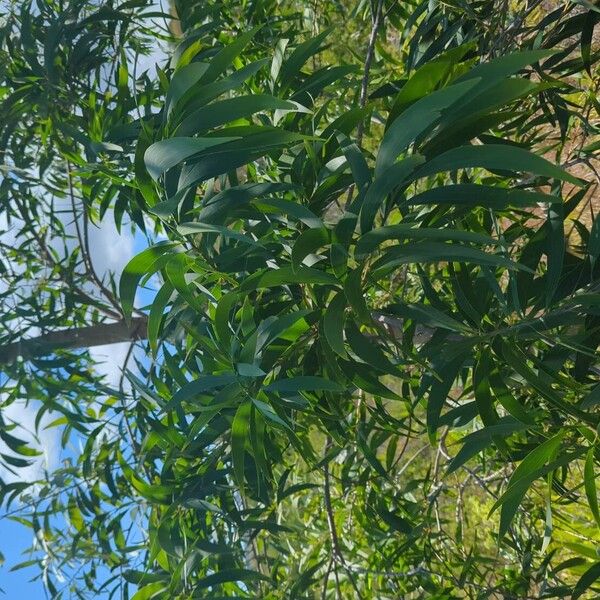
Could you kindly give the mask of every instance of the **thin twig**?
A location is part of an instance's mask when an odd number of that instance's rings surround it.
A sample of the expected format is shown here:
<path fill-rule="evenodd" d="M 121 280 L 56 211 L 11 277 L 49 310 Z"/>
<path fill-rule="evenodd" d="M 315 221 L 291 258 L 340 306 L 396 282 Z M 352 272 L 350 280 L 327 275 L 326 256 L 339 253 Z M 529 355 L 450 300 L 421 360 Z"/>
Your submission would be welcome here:
<path fill-rule="evenodd" d="M 84 232 L 82 233 L 79 222 L 79 217 L 77 213 L 76 200 L 71 172 L 71 166 L 69 161 L 66 162 L 66 172 L 68 191 L 71 203 L 77 236 L 82 253 L 83 260 L 87 274 L 94 282 L 108 301 L 121 315 L 123 314 L 121 305 L 108 288 L 104 284 L 97 274 L 93 265 L 89 244 L 88 228 L 86 207 L 84 202 L 82 202 L 82 219 L 84 228 Z"/>
<path fill-rule="evenodd" d="M 356 593 L 356 598 L 363 600 L 351 571 L 347 566 L 339 545 L 339 539 L 335 523 L 331 499 L 330 476 L 328 463 L 326 462 L 323 468 L 324 476 L 324 496 L 325 506 L 330 534 L 332 549 L 332 557 L 334 561 L 334 574 L 336 578 L 336 585 L 338 598 L 341 598 L 341 593 L 336 565 L 338 564 L 344 568 L 353 587 Z M 329 451 L 332 441 L 330 436 L 328 436 L 325 448 L 326 453 Z"/>
<path fill-rule="evenodd" d="M 361 109 L 366 105 L 370 72 L 374 56 L 375 45 L 378 33 L 382 20 L 382 13 L 384 0 L 378 0 L 372 21 L 372 26 L 365 60 L 359 100 L 359 105 Z M 356 142 L 359 147 L 361 146 L 364 130 L 364 120 L 361 120 L 358 126 L 357 133 Z"/>

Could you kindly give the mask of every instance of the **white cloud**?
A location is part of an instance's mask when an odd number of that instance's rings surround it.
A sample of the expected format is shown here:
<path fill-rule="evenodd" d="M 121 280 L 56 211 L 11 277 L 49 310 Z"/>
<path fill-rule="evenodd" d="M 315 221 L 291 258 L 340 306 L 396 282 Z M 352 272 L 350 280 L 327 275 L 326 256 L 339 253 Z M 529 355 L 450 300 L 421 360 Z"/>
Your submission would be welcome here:
<path fill-rule="evenodd" d="M 103 220 L 97 225 L 89 224 L 89 240 L 91 260 L 99 276 L 103 279 L 107 273 L 111 272 L 115 274 L 117 281 L 124 267 L 134 254 L 134 237 L 129 229 L 129 225 L 123 225 L 119 234 L 114 224 L 112 211 L 107 211 Z"/>
<path fill-rule="evenodd" d="M 57 467 L 60 459 L 60 432 L 58 428 L 45 429 L 45 427 L 55 419 L 57 415 L 52 413 L 47 413 L 42 417 L 38 431 L 36 433 L 35 419 L 41 404 L 37 402 L 26 403 L 20 400 L 2 408 L 2 416 L 6 424 L 14 424 L 18 426 L 9 433 L 14 436 L 27 442 L 29 446 L 42 452 L 42 454 L 31 459 L 31 464 L 27 467 L 16 469 L 17 476 L 0 464 L 0 477 L 7 483 L 18 481 L 30 482 L 41 478 L 45 470 L 51 471 Z M 21 458 L 28 458 L 14 454 L 3 443 L 0 452 Z"/>
<path fill-rule="evenodd" d="M 117 389 L 121 378 L 122 370 L 130 345 L 128 342 L 114 344 L 94 347 L 90 349 L 90 354 L 97 363 L 96 371 L 105 377 L 106 384 Z M 132 356 L 127 366 L 131 370 L 134 363 Z"/>

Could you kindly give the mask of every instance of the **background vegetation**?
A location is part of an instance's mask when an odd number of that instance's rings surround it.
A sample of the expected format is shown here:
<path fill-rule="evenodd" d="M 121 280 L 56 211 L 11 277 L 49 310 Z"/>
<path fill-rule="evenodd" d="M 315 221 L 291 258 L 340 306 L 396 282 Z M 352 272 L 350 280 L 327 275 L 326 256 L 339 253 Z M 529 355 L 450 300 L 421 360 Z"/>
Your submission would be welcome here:
<path fill-rule="evenodd" d="M 32 530 L 32 565 L 52 598 L 71 598 L 573 598 L 598 596 L 600 517 L 595 479 L 598 468 L 600 298 L 598 291 L 600 232 L 598 221 L 598 5 L 586 0 L 557 2 L 493 0 L 318 2 L 283 0 L 180 1 L 163 14 L 145 1 L 41 0 L 4 4 L 1 30 L 0 149 L 2 153 L 0 358 L 3 515 Z M 60 430 L 64 464 L 24 480 L 39 451 L 22 437 L 18 420 L 5 418 L 11 405 L 24 399 L 36 406 L 36 428 Z M 122 232 L 131 230 L 142 249 L 119 274 L 97 272 L 91 231 L 110 218 Z M 93 347 L 125 341 L 131 344 L 118 385 L 99 375 Z M 170 50 L 155 72 L 140 67 L 158 41 Z"/>

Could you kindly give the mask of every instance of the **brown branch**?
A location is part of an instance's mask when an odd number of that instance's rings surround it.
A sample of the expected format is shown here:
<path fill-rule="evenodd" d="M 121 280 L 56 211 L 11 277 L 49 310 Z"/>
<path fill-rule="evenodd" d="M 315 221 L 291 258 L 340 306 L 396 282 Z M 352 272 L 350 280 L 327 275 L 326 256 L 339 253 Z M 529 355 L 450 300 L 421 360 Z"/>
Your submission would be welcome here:
<path fill-rule="evenodd" d="M 20 357 L 25 360 L 50 354 L 57 350 L 83 348 L 125 342 L 131 342 L 147 339 L 147 317 L 142 314 L 133 318 L 130 326 L 122 321 L 111 323 L 104 323 L 76 328 L 50 332 L 34 338 L 26 339 L 0 346 L 0 364 L 10 364 Z M 404 319 L 392 317 L 375 312 L 372 316 L 379 323 L 398 341 L 402 340 Z M 413 344 L 418 345 L 426 343 L 436 333 L 436 328 L 418 325 L 413 335 Z M 459 341 L 465 338 L 457 334 L 450 334 L 449 339 Z"/>
<path fill-rule="evenodd" d="M 24 339 L 0 347 L 0 364 L 8 364 L 14 362 L 19 356 L 25 360 L 36 357 L 48 355 L 59 349 L 70 349 L 87 348 L 102 345 L 146 339 L 147 335 L 147 317 L 134 317 L 129 325 L 123 321 L 112 323 L 102 323 L 85 327 L 55 331 L 30 339 Z"/>

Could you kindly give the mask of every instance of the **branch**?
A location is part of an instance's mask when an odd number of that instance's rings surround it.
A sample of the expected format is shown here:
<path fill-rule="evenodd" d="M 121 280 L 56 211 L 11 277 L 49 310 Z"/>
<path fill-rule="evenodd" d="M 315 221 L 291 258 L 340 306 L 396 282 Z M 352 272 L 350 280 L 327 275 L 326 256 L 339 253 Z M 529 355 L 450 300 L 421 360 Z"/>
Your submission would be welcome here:
<path fill-rule="evenodd" d="M 364 67 L 359 100 L 359 105 L 361 109 L 366 105 L 370 72 L 371 67 L 374 56 L 375 46 L 378 33 L 382 20 L 383 0 L 377 0 L 377 4 L 373 16 L 372 27 L 368 44 Z M 361 147 L 364 130 L 364 122 L 362 119 L 358 125 L 356 142 L 357 146 Z"/>
<path fill-rule="evenodd" d="M 26 339 L 0 346 L 0 364 L 12 364 L 19 356 L 25 360 L 51 354 L 56 350 L 84 348 L 123 342 L 131 342 L 147 339 L 147 316 L 141 315 L 132 319 L 131 326 L 122 321 L 114 323 L 103 323 L 95 325 L 51 332 L 34 338 Z M 396 340 L 402 341 L 404 319 L 392 317 L 375 312 L 373 316 L 374 320 L 383 325 Z M 413 336 L 413 342 L 417 345 L 423 344 L 430 340 L 437 329 L 419 324 Z M 459 341 L 464 337 L 452 333 L 449 338 Z"/>
<path fill-rule="evenodd" d="M 134 317 L 129 325 L 123 321 L 113 323 L 105 323 L 84 327 L 51 332 L 35 338 L 25 339 L 9 344 L 0 347 L 0 364 L 11 364 L 19 357 L 26 360 L 39 356 L 47 355 L 59 349 L 68 349 L 87 348 L 95 346 L 146 339 L 147 335 L 147 317 Z"/>

